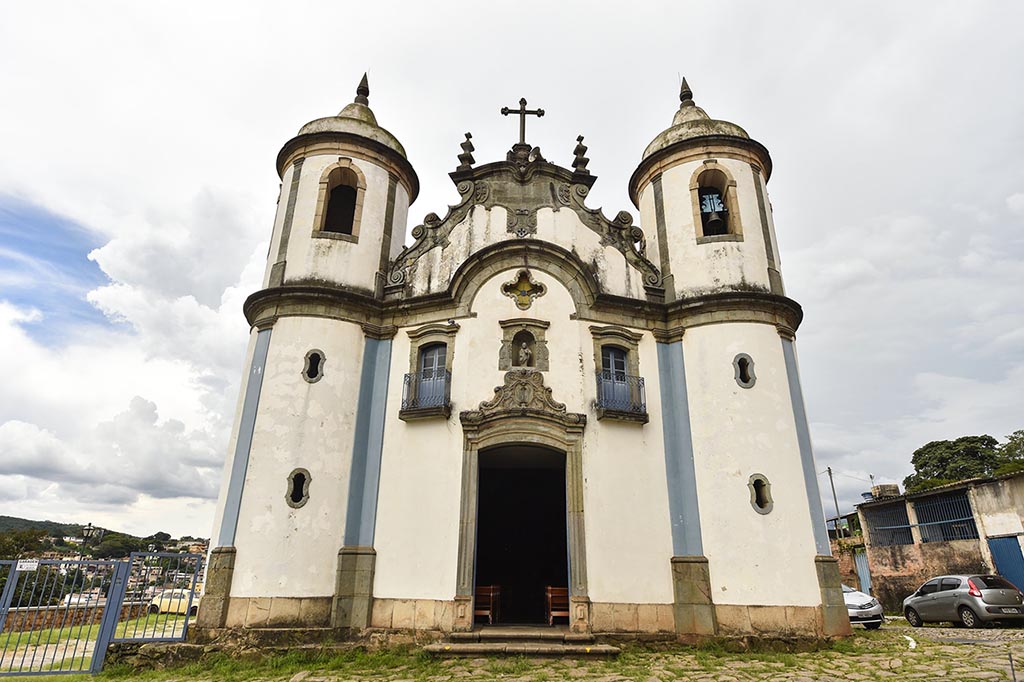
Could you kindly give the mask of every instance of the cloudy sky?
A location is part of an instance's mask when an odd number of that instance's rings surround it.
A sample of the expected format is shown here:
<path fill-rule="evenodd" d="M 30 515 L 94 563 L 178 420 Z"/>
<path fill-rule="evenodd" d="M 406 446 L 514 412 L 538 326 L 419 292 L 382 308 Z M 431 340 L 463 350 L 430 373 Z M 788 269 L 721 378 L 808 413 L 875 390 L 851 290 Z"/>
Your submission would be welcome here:
<path fill-rule="evenodd" d="M 523 96 L 548 114 L 530 125 L 528 138 L 551 160 L 568 166 L 576 135 L 585 134 L 597 183 L 588 201 L 611 215 L 630 206 L 625 185 L 646 144 L 672 120 L 682 73 L 709 114 L 739 123 L 771 150 L 775 165 L 770 187 L 788 292 L 806 309 L 797 342 L 819 469 L 832 465 L 841 502 L 848 509 L 873 473 L 880 482 L 902 480 L 913 449 L 931 440 L 986 432 L 1000 439 L 1024 425 L 1024 24 L 1024 4 L 1000 2 L 714 3 L 597 2 L 263 3 L 75 2 L 5 3 L 0 10 L 0 514 L 94 523 L 147 535 L 158 530 L 208 536 L 248 337 L 240 303 L 260 282 L 277 195 L 276 152 L 307 120 L 335 113 L 349 101 L 364 69 L 370 71 L 371 104 L 380 122 L 403 142 L 423 184 L 408 227 L 458 197 L 449 180 L 463 132 L 473 131 L 478 163 L 500 158 L 517 135 L 516 122 L 497 113 Z"/>

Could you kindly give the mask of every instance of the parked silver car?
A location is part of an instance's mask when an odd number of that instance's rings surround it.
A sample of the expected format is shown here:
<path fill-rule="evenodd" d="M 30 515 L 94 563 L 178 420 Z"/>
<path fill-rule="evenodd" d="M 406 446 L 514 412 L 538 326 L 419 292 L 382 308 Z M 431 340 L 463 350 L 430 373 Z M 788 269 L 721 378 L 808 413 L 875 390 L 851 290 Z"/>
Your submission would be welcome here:
<path fill-rule="evenodd" d="M 927 622 L 950 622 L 972 628 L 998 621 L 1024 621 L 1024 596 L 1018 588 L 1001 576 L 993 575 L 949 575 L 936 577 L 926 582 L 915 592 L 903 601 L 904 616 L 912 626 L 918 627 Z"/>
<path fill-rule="evenodd" d="M 883 624 L 883 609 L 879 602 L 868 594 L 855 590 L 843 583 L 842 588 L 845 603 L 851 624 L 863 624 L 866 629 L 877 629 Z"/>

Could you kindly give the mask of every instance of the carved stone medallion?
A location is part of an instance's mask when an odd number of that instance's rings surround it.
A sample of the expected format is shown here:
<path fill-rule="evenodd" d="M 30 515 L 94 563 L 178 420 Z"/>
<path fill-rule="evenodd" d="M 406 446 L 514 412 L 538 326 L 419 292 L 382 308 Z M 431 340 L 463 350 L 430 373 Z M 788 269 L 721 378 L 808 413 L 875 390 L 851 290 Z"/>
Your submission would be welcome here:
<path fill-rule="evenodd" d="M 513 299 L 519 309 L 524 310 L 529 309 L 534 300 L 546 293 L 546 286 L 541 283 L 534 281 L 528 270 L 524 269 L 518 271 L 515 278 L 500 287 L 503 294 Z"/>

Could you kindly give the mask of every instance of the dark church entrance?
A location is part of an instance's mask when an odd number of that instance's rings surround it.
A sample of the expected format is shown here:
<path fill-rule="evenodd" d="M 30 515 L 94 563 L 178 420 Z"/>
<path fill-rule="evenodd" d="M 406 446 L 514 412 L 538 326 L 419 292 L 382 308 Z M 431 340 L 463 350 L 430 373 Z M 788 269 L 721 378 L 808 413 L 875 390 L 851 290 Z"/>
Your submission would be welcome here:
<path fill-rule="evenodd" d="M 546 588 L 564 589 L 568 587 L 565 458 L 563 453 L 533 446 L 507 446 L 482 452 L 479 458 L 479 485 L 476 572 L 477 622 L 488 622 L 487 616 L 482 613 L 488 591 L 497 588 L 492 617 L 494 623 L 548 623 Z"/>

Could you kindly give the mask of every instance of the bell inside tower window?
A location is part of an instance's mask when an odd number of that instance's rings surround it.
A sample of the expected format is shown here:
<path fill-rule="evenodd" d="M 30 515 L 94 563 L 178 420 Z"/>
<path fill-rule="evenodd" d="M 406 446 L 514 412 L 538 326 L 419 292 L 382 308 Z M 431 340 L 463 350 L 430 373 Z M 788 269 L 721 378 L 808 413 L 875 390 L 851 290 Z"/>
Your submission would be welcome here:
<path fill-rule="evenodd" d="M 711 187 L 703 187 L 699 190 L 700 212 L 704 236 L 724 235 L 729 233 L 728 224 L 728 213 L 722 193 L 717 188 Z"/>

